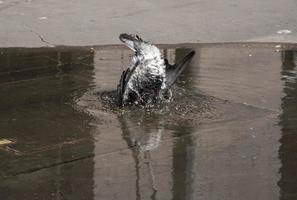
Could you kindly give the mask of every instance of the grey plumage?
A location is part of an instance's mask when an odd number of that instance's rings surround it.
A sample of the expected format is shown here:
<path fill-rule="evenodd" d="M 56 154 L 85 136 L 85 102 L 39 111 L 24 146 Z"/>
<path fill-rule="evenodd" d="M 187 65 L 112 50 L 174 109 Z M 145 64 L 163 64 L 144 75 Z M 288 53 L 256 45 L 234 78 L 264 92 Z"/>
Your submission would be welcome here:
<path fill-rule="evenodd" d="M 189 63 L 195 52 L 193 51 L 183 58 L 182 61 L 174 65 L 170 65 L 166 59 L 164 59 L 159 49 L 155 46 L 143 40 L 138 35 L 121 34 L 119 38 L 124 44 L 135 52 L 135 53 L 128 68 L 123 72 L 118 87 L 119 105 L 122 106 L 129 104 L 141 104 L 143 105 L 155 103 L 163 100 L 167 98 L 170 91 L 171 86 Z"/>

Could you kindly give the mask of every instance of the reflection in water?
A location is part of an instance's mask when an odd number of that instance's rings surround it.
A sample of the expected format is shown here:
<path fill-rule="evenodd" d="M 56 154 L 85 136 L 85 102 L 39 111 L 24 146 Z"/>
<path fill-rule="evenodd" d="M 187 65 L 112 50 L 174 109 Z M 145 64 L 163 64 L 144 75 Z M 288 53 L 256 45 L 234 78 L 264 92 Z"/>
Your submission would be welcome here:
<path fill-rule="evenodd" d="M 174 146 L 173 151 L 173 169 L 172 173 L 173 177 L 173 189 L 172 187 L 173 195 L 173 199 L 176 200 L 182 199 L 189 200 L 194 198 L 192 186 L 193 182 L 193 169 L 195 157 L 195 147 L 192 140 L 191 129 L 181 126 L 174 132 L 174 136 L 178 137 L 178 135 L 189 134 L 185 138 L 181 140 L 177 140 Z"/>
<path fill-rule="evenodd" d="M 127 114 L 119 116 L 119 120 L 121 124 L 123 133 L 123 138 L 131 149 L 134 161 L 135 161 L 136 181 L 135 188 L 136 186 L 136 200 L 142 199 L 143 193 L 141 192 L 145 192 L 141 189 L 141 183 L 142 179 L 141 174 L 145 174 L 145 171 L 148 171 L 149 175 L 149 180 L 151 188 L 151 199 L 156 199 L 157 189 L 155 185 L 154 171 L 153 168 L 150 151 L 154 150 L 156 148 L 160 145 L 162 135 L 164 130 L 161 117 L 153 113 L 148 113 L 143 110 L 138 110 Z M 149 191 L 145 191 L 146 193 Z"/>
<path fill-rule="evenodd" d="M 1 162 L 0 167 L 0 199 L 10 200 L 19 199 L 93 199 L 93 160 L 86 160 L 84 164 L 78 163 L 72 167 L 65 167 L 64 163 L 85 157 L 93 153 L 94 145 L 91 133 L 91 128 L 88 124 L 91 120 L 90 116 L 76 110 L 73 106 L 75 99 L 80 97 L 92 86 L 93 66 L 94 54 L 86 49 L 2 49 L 0 56 L 0 91 L 1 95 L 0 106 L 0 138 L 11 138 L 15 143 L 7 147 L 0 149 Z M 9 178 L 2 179 L 2 175 Z"/>
<path fill-rule="evenodd" d="M 93 67 L 92 63 L 94 55 L 89 49 L 80 48 L 76 49 L 72 49 L 66 48 L 67 49 L 59 48 L 55 49 L 51 48 L 31 49 L 0 49 L 0 83 L 8 83 L 6 82 L 25 80 L 36 78 L 40 78 L 45 76 L 54 75 L 72 70 L 92 69 Z"/>
<path fill-rule="evenodd" d="M 284 91 L 285 95 L 282 99 L 282 113 L 280 117 L 280 124 L 282 128 L 282 138 L 280 139 L 281 145 L 279 151 L 279 156 L 282 162 L 282 166 L 280 170 L 281 176 L 281 180 L 279 181 L 279 185 L 281 189 L 281 197 L 280 199 L 284 200 L 293 199 L 297 199 L 297 151 L 296 147 L 297 141 L 297 125 L 296 121 L 297 117 L 297 72 L 296 64 L 297 58 L 297 51 L 287 50 L 282 52 L 282 78 L 284 82 Z"/>
<path fill-rule="evenodd" d="M 121 66 L 125 66 L 131 52 L 121 48 L 98 48 L 95 55 L 87 49 L 18 49 L 0 50 L 0 139 L 5 138 L 15 142 L 4 147 L 0 147 L 0 199 L 122 199 L 200 199 L 278 199 L 278 188 L 275 183 L 279 178 L 279 165 L 278 154 L 282 164 L 279 185 L 281 189 L 281 199 L 294 199 L 296 195 L 296 164 L 295 160 L 296 128 L 296 52 L 284 50 L 282 58 L 283 63 L 282 76 L 284 88 L 279 80 L 279 53 L 270 48 L 251 48 L 247 46 L 236 46 L 203 47 L 194 45 L 196 54 L 191 64 L 174 87 L 175 96 L 174 101 L 158 110 L 143 110 L 134 108 L 123 110 L 107 109 L 94 93 L 115 89 L 121 72 Z M 184 56 L 189 49 L 173 49 L 163 50 L 171 63 Z M 282 94 L 282 88 L 286 96 L 282 100 L 282 113 L 280 120 L 282 131 L 281 145 L 278 153 L 279 127 L 274 125 L 278 118 L 279 98 Z M 197 90 L 203 93 L 197 95 Z"/>
<path fill-rule="evenodd" d="M 195 174 L 193 171 L 195 156 L 195 151 L 196 151 L 195 147 L 191 133 L 194 131 L 194 127 L 189 127 L 181 125 L 175 128 L 173 135 L 175 137 L 186 135 L 182 140 L 177 140 L 173 148 L 173 169 L 172 173 L 173 179 L 173 185 L 172 189 L 173 193 L 173 199 L 176 200 L 183 199 L 188 200 L 193 199 L 193 192 L 194 192 L 192 188 L 193 184 L 193 175 Z M 184 72 L 182 76 L 184 81 L 186 82 L 180 83 L 188 93 L 195 93 L 194 88 L 192 84 L 190 84 L 194 81 L 190 79 L 191 75 L 192 65 L 195 65 L 195 68 L 199 70 L 199 53 L 200 53 L 199 49 L 196 49 L 196 53 L 194 58 L 188 67 Z M 181 59 L 187 49 L 176 49 L 176 61 Z M 197 73 L 194 77 L 198 77 Z"/>

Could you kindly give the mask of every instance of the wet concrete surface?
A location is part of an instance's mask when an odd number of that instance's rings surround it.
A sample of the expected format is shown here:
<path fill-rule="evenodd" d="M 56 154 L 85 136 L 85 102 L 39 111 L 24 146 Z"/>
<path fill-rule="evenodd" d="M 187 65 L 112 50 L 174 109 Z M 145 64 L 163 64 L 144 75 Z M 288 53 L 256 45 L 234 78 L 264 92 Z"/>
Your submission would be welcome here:
<path fill-rule="evenodd" d="M 164 55 L 173 63 L 191 50 L 196 50 L 196 56 L 173 89 L 174 98 L 172 102 L 153 108 L 118 108 L 110 104 L 107 93 L 115 89 L 122 71 L 128 62 L 131 52 L 122 46 L 82 47 L 32 48 L 0 48 L 0 160 L 0 199 L 161 199 L 282 199 L 297 199 L 296 148 L 296 107 L 296 77 L 297 47 L 293 45 L 255 44 L 234 44 L 182 45 L 161 45 Z"/>

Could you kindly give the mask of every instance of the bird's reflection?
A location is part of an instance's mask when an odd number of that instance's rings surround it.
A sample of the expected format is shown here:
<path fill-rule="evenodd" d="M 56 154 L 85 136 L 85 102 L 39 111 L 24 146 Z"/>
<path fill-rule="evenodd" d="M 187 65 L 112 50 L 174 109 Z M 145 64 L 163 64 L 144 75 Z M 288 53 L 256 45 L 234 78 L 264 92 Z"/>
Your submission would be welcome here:
<path fill-rule="evenodd" d="M 151 160 L 151 152 L 159 146 L 161 141 L 162 136 L 164 132 L 164 126 L 161 115 L 153 112 L 148 112 L 144 110 L 138 110 L 127 113 L 117 116 L 121 124 L 123 133 L 122 137 L 125 140 L 132 151 L 134 162 L 135 160 L 136 180 L 136 199 L 141 199 L 142 197 L 140 186 L 143 172 L 148 172 L 149 176 L 148 178 L 150 183 L 151 189 L 151 199 L 156 199 L 157 190 L 155 182 L 154 169 Z"/>

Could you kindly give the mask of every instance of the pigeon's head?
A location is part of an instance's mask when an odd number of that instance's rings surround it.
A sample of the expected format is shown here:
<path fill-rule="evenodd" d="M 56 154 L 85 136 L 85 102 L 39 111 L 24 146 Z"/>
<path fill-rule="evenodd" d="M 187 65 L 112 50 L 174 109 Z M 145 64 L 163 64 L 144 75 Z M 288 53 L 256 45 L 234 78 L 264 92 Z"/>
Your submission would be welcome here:
<path fill-rule="evenodd" d="M 138 35 L 134 35 L 123 33 L 122 35 L 121 33 L 119 39 L 128 47 L 135 52 L 136 56 L 141 60 L 162 59 L 161 53 L 159 49 L 155 46 L 147 42 L 142 40 Z"/>

